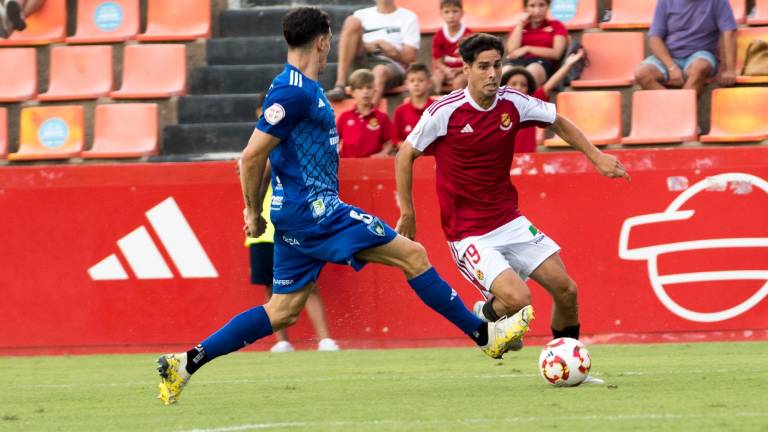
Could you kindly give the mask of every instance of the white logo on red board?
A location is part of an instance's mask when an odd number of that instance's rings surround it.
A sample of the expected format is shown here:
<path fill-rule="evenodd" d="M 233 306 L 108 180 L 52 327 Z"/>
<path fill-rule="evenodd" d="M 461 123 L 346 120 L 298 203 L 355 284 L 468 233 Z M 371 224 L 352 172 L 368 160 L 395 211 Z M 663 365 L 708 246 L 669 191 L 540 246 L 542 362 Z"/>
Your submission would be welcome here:
<path fill-rule="evenodd" d="M 191 227 L 173 198 L 169 197 L 145 213 L 150 224 L 182 278 L 217 278 L 218 274 Z M 171 279 L 175 277 L 145 226 L 141 226 L 117 241 L 117 246 L 137 279 Z M 98 281 L 111 280 L 129 280 L 128 274 L 115 253 L 111 254 L 87 270 L 91 278 Z"/>
<path fill-rule="evenodd" d="M 726 237 L 718 236 L 718 230 L 722 231 L 728 229 L 728 224 L 741 223 L 735 214 L 720 214 L 721 223 L 694 234 L 700 239 L 691 241 L 675 242 L 635 248 L 629 248 L 630 233 L 634 228 L 659 223 L 691 220 L 698 210 L 680 209 L 690 200 L 703 191 L 710 191 L 706 198 L 717 199 L 728 192 L 743 199 L 765 200 L 766 196 L 758 197 L 751 196 L 754 186 L 768 195 L 768 182 L 761 178 L 753 175 L 741 173 L 728 173 L 707 178 L 688 188 L 673 200 L 663 213 L 649 214 L 628 218 L 622 226 L 619 243 L 619 256 L 626 260 L 647 260 L 648 275 L 654 292 L 664 306 L 679 317 L 696 322 L 714 322 L 723 321 L 745 313 L 763 300 L 768 294 L 768 268 L 743 269 L 677 273 L 660 275 L 660 257 L 668 259 L 678 253 L 693 253 L 697 251 L 722 252 L 723 260 L 737 248 L 761 248 L 763 254 L 768 246 L 768 233 L 760 232 L 761 226 L 755 227 L 756 236 L 744 237 Z M 720 305 L 719 310 L 701 312 L 690 306 L 685 307 L 671 297 L 669 286 L 680 284 L 691 284 L 726 281 L 738 288 L 739 281 L 761 281 L 765 282 L 756 292 L 735 306 L 728 306 L 729 292 L 724 292 L 721 298 L 713 299 Z M 753 206 L 755 212 L 765 208 L 764 204 Z M 701 269 L 712 262 L 700 262 Z"/>

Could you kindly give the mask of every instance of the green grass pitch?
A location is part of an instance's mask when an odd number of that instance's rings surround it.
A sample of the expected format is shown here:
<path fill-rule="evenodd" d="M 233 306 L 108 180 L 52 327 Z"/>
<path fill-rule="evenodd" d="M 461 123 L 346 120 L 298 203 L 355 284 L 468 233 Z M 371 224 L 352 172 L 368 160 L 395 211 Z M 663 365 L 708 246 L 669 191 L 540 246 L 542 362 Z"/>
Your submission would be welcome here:
<path fill-rule="evenodd" d="M 158 399 L 153 355 L 130 355 L 51 357 L 0 357 L 0 430 L 125 431 L 239 431 L 258 430 L 281 431 L 591 431 L 768 431 L 768 342 L 643 345 L 592 345 L 593 374 L 606 380 L 608 385 L 553 389 L 539 377 L 536 363 L 541 347 L 529 347 L 498 362 L 487 358 L 475 349 L 428 349 L 345 351 L 337 353 L 300 352 L 284 354 L 245 352 L 218 359 L 196 374 L 175 406 L 163 406 Z"/>

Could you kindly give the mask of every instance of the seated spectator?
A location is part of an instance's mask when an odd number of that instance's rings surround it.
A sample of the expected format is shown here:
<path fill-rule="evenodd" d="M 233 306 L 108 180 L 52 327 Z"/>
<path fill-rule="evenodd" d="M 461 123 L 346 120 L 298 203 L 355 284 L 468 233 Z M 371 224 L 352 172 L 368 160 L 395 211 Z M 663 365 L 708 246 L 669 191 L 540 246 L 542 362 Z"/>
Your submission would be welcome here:
<path fill-rule="evenodd" d="M 432 44 L 432 66 L 433 74 L 432 78 L 435 93 L 440 94 L 445 83 L 455 90 L 466 86 L 467 81 L 462 69 L 463 63 L 458 51 L 459 42 L 465 37 L 471 35 L 472 31 L 462 22 L 463 12 L 462 0 L 440 0 L 440 15 L 446 23 L 441 30 L 435 34 Z"/>
<path fill-rule="evenodd" d="M 355 102 L 356 107 L 343 113 L 337 117 L 337 128 L 340 140 L 340 157 L 357 158 L 374 157 L 372 158 L 388 157 L 393 149 L 393 127 L 387 114 L 377 109 L 373 102 L 375 76 L 368 68 L 354 71 L 350 77 L 348 90 Z"/>
<path fill-rule="evenodd" d="M 0 4 L 0 38 L 9 38 L 14 31 L 22 31 L 26 29 L 26 23 L 25 19 L 40 9 L 46 0 L 6 0 L 4 6 Z"/>
<path fill-rule="evenodd" d="M 398 146 L 405 140 L 421 117 L 423 113 L 435 100 L 429 96 L 430 78 L 429 70 L 426 65 L 419 63 L 415 63 L 410 66 L 406 72 L 405 83 L 409 92 L 409 96 L 394 111 L 393 118 L 393 122 L 395 130 L 395 137 Z"/>
<path fill-rule="evenodd" d="M 563 56 L 568 44 L 568 32 L 564 25 L 556 20 L 549 20 L 547 17 L 551 0 L 524 0 L 525 12 L 517 20 L 507 42 L 507 56 L 506 65 L 526 67 L 536 80 L 537 86 L 541 86 L 557 69 L 558 63 Z"/>
<path fill-rule="evenodd" d="M 421 35 L 417 15 L 409 10 L 397 7 L 394 0 L 376 0 L 376 6 L 355 11 L 353 15 L 346 19 L 341 30 L 338 53 L 338 67 L 335 88 L 326 92 L 327 99 L 338 102 L 346 97 L 345 88 L 350 70 L 361 68 L 371 69 L 375 77 L 373 98 L 372 103 L 376 106 L 386 90 L 399 86 L 403 82 L 405 70 L 418 56 Z"/>
<path fill-rule="evenodd" d="M 534 77 L 529 70 L 520 66 L 516 66 L 505 72 L 502 76 L 501 83 L 520 92 L 548 102 L 550 101 L 550 94 L 563 80 L 568 74 L 575 64 L 585 56 L 583 48 L 569 55 L 560 67 L 544 85 L 537 87 Z M 520 153 L 535 152 L 537 147 L 537 142 L 536 138 L 537 130 L 536 126 L 531 126 L 520 129 L 516 135 L 515 146 L 515 152 Z"/>
<path fill-rule="evenodd" d="M 668 86 L 696 90 L 699 95 L 712 75 L 717 74 L 719 41 L 722 36 L 725 64 L 719 75 L 719 83 L 724 86 L 733 85 L 737 76 L 736 65 L 736 23 L 728 0 L 658 0 L 649 34 L 649 44 L 653 54 L 644 60 L 638 67 L 635 73 L 636 82 L 644 89 L 662 89 Z"/>

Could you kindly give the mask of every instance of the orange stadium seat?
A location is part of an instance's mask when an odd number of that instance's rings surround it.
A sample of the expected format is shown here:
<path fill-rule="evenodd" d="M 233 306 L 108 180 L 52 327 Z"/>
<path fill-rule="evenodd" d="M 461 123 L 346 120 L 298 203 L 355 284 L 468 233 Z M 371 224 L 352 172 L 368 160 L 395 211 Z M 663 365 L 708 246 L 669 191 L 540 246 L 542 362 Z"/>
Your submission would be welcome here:
<path fill-rule="evenodd" d="M 23 32 L 16 31 L 7 39 L 0 39 L 0 46 L 18 46 L 45 45 L 55 42 L 64 42 L 66 34 L 66 0 L 47 0 L 38 12 L 32 15 L 26 20 L 27 27 Z"/>
<path fill-rule="evenodd" d="M 738 24 L 744 24 L 746 21 L 746 0 L 729 0 L 733 13 L 735 19 Z"/>
<path fill-rule="evenodd" d="M 123 79 L 121 90 L 110 92 L 110 97 L 117 99 L 163 98 L 185 94 L 187 77 L 186 62 L 186 47 L 182 44 L 152 44 L 150 45 L 131 45 L 126 47 L 124 51 Z"/>
<path fill-rule="evenodd" d="M 644 57 L 644 37 L 642 32 L 590 32 L 583 34 L 582 43 L 589 57 L 590 65 L 584 69 L 580 79 L 571 82 L 571 86 L 575 88 L 582 87 L 599 87 L 630 86 L 634 80 L 634 70 Z"/>
<path fill-rule="evenodd" d="M 477 32 L 508 32 L 512 30 L 512 25 L 516 16 L 523 12 L 523 1 L 499 1 L 477 0 L 463 0 L 464 13 L 464 21 L 469 28 Z"/>
<path fill-rule="evenodd" d="M 597 6 L 597 0 L 579 0 L 577 5 L 575 11 L 569 9 L 572 2 L 562 2 L 557 0 L 553 0 L 550 7 L 550 18 L 557 18 L 565 25 L 568 30 L 583 30 L 597 27 L 597 17 L 598 13 Z"/>
<path fill-rule="evenodd" d="M 341 101 L 333 102 L 332 100 L 331 105 L 334 111 L 335 116 L 338 117 L 342 112 L 350 110 L 355 107 L 355 102 L 352 98 L 348 98 Z M 386 98 L 381 98 L 381 99 L 377 108 L 384 113 L 388 113 L 388 103 Z"/>
<path fill-rule="evenodd" d="M 45 101 L 94 99 L 100 97 L 106 97 L 112 89 L 113 84 L 112 69 L 112 46 L 59 46 L 51 48 L 50 65 L 50 84 L 47 92 L 39 95 L 38 100 Z"/>
<path fill-rule="evenodd" d="M 593 144 L 598 145 L 619 144 L 622 135 L 621 116 L 621 93 L 617 91 L 585 91 L 581 92 L 562 92 L 557 95 L 556 107 L 558 112 L 572 121 L 580 128 Z M 551 147 L 568 146 L 563 140 L 556 136 L 554 138 L 545 140 L 545 145 Z"/>
<path fill-rule="evenodd" d="M 701 136 L 701 142 L 746 142 L 761 141 L 768 138 L 768 87 L 738 87 L 734 88 L 720 88 L 713 90 L 711 106 L 711 126 L 709 134 Z"/>
<path fill-rule="evenodd" d="M 413 12 L 418 15 L 420 30 L 421 34 L 430 34 L 435 33 L 441 29 L 444 23 L 440 15 L 439 2 L 435 1 L 413 0 L 398 0 L 397 5 Z"/>
<path fill-rule="evenodd" d="M 697 100 L 695 90 L 650 90 L 633 92 L 632 107 L 631 132 L 629 136 L 622 139 L 622 144 L 644 144 L 675 143 L 689 141 L 695 141 L 697 137 Z"/>
<path fill-rule="evenodd" d="M 78 0 L 77 29 L 75 35 L 65 39 L 68 44 L 86 43 L 100 43 L 121 42 L 134 39 L 139 30 L 139 0 Z"/>
<path fill-rule="evenodd" d="M 32 99 L 37 95 L 37 60 L 35 48 L 10 48 L 8 49 L 0 49 L 0 65 L 2 65 L 2 79 L 0 79 L 0 103 L 5 102 L 17 102 Z M 9 68 L 5 65 L 13 65 Z"/>
<path fill-rule="evenodd" d="M 768 41 L 768 27 L 750 27 L 748 28 L 741 28 L 737 30 L 737 70 L 740 75 L 743 71 L 747 48 L 753 40 L 760 39 Z M 768 75 L 764 76 L 747 76 L 739 75 L 737 78 L 737 83 L 768 83 Z"/>
<path fill-rule="evenodd" d="M 611 18 L 608 22 L 600 23 L 600 29 L 618 29 L 649 28 L 655 10 L 656 0 L 612 0 Z"/>
<path fill-rule="evenodd" d="M 79 155 L 83 148 L 84 136 L 84 111 L 82 106 L 47 106 L 45 107 L 33 107 L 23 108 L 21 112 L 21 122 L 20 143 L 18 152 L 9 154 L 9 160 L 65 159 Z"/>
<path fill-rule="evenodd" d="M 747 19 L 748 26 L 749 25 L 755 26 L 760 25 L 768 25 L 768 0 L 755 0 L 754 12 L 754 16 Z"/>
<path fill-rule="evenodd" d="M 0 106 L 0 157 L 5 158 L 7 154 L 8 148 L 8 140 L 7 133 L 8 129 L 7 122 L 7 109 Z"/>
<path fill-rule="evenodd" d="M 193 40 L 199 38 L 209 38 L 211 34 L 211 0 L 148 0 L 147 22 L 146 31 L 136 37 L 141 41 L 172 41 Z"/>
<path fill-rule="evenodd" d="M 152 155 L 156 155 L 158 150 L 158 105 L 151 103 L 138 103 L 136 104 L 118 104 L 98 105 L 95 110 L 94 127 L 94 142 L 92 150 L 82 152 L 83 158 L 131 158 Z"/>

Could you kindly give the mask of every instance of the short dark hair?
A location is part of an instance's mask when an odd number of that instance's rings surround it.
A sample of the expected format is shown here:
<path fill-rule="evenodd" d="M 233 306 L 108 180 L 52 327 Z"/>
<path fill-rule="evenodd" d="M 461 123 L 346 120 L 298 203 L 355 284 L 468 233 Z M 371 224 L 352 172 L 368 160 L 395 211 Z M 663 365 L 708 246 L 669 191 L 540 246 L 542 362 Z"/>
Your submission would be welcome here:
<path fill-rule="evenodd" d="M 479 53 L 489 50 L 496 50 L 503 58 L 504 52 L 504 48 L 501 39 L 490 34 L 484 33 L 476 33 L 461 41 L 459 47 L 459 51 L 463 61 L 469 64 L 473 63 L 476 59 Z"/>
<path fill-rule="evenodd" d="M 314 40 L 319 36 L 326 35 L 330 32 L 330 17 L 326 12 L 318 8 L 312 7 L 298 7 L 288 12 L 283 19 L 283 33 L 286 41 L 291 48 L 301 47 Z"/>
<path fill-rule="evenodd" d="M 456 7 L 463 10 L 463 4 L 462 0 L 440 0 L 440 4 L 439 5 L 440 9 L 451 6 Z"/>
<path fill-rule="evenodd" d="M 405 73 L 406 78 L 409 74 L 423 72 L 429 78 L 431 75 L 429 68 L 424 64 L 422 63 L 412 63 L 407 69 Z"/>
<path fill-rule="evenodd" d="M 532 94 L 536 89 L 536 81 L 532 74 L 526 68 L 519 66 L 514 66 L 502 74 L 501 83 L 502 86 L 506 86 L 511 77 L 518 75 L 522 75 L 526 78 L 528 89 L 528 95 Z"/>
<path fill-rule="evenodd" d="M 527 7 L 530 0 L 524 0 L 524 7 Z M 551 0 L 545 0 L 548 6 L 551 6 Z"/>

